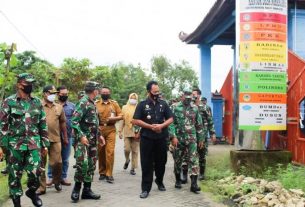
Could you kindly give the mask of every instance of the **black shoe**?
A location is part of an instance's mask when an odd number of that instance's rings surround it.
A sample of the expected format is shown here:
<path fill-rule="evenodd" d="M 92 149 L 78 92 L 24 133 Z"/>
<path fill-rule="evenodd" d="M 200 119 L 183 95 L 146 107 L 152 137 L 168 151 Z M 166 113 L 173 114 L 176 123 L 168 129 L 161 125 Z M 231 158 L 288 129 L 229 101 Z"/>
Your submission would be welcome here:
<path fill-rule="evenodd" d="M 140 194 L 140 198 L 144 199 L 148 197 L 149 193 L 148 191 L 142 191 Z"/>
<path fill-rule="evenodd" d="M 176 177 L 175 188 L 180 189 L 182 188 L 180 176 L 180 173 L 176 173 L 175 176 Z"/>
<path fill-rule="evenodd" d="M 86 183 L 88 182 L 84 183 L 84 188 L 82 192 L 81 198 L 84 199 L 91 199 L 96 200 L 100 199 L 101 195 L 97 194 L 96 195 L 93 191 L 92 193 L 91 187 L 91 183 Z"/>
<path fill-rule="evenodd" d="M 106 179 L 106 175 L 102 174 L 100 174 L 99 180 L 105 180 Z"/>
<path fill-rule="evenodd" d="M 163 183 L 162 182 L 158 182 L 156 179 L 155 182 L 157 184 L 159 191 L 166 191 L 166 189 Z"/>
<path fill-rule="evenodd" d="M 78 203 L 80 193 L 81 185 L 81 183 L 80 182 L 76 182 L 73 189 L 71 196 L 71 200 L 76 203 L 77 201 Z"/>
<path fill-rule="evenodd" d="M 198 193 L 202 190 L 201 189 L 197 184 L 197 175 L 193 175 L 189 176 L 191 177 L 191 184 L 190 191 L 195 193 L 196 194 L 200 194 Z"/>
<path fill-rule="evenodd" d="M 8 172 L 7 168 L 3 168 L 5 169 L 1 170 L 1 174 L 6 175 L 8 174 Z"/>
<path fill-rule="evenodd" d="M 200 174 L 198 178 L 200 181 L 205 180 L 205 165 L 206 161 L 204 160 L 203 162 L 204 166 L 200 166 Z"/>
<path fill-rule="evenodd" d="M 109 183 L 113 184 L 114 183 L 114 179 L 113 176 L 106 176 L 106 181 Z"/>
<path fill-rule="evenodd" d="M 17 198 L 12 199 L 14 206 L 15 207 L 21 207 L 20 197 L 15 197 Z"/>
<path fill-rule="evenodd" d="M 131 175 L 136 175 L 136 173 L 134 169 L 131 169 L 130 172 Z"/>
<path fill-rule="evenodd" d="M 127 169 L 130 162 L 130 160 L 129 160 L 127 161 L 126 161 L 123 167 L 123 169 L 127 170 L 125 169 Z"/>
<path fill-rule="evenodd" d="M 59 184 L 54 184 L 55 189 L 59 192 L 62 191 L 62 187 L 61 183 L 57 183 Z"/>
<path fill-rule="evenodd" d="M 36 193 L 35 191 L 28 189 L 25 193 L 27 197 L 29 197 L 32 201 L 32 202 L 35 207 L 39 207 L 43 205 L 42 201 Z"/>

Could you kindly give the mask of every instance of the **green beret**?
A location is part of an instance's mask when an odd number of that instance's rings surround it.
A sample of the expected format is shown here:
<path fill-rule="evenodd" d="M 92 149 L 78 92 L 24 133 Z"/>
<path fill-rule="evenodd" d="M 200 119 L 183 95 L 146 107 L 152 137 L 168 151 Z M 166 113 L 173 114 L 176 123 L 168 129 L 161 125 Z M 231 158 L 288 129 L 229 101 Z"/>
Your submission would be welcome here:
<path fill-rule="evenodd" d="M 25 81 L 30 83 L 35 82 L 35 79 L 32 74 L 26 73 L 20 73 L 22 74 L 18 74 L 17 77 L 17 81 L 25 80 Z"/>

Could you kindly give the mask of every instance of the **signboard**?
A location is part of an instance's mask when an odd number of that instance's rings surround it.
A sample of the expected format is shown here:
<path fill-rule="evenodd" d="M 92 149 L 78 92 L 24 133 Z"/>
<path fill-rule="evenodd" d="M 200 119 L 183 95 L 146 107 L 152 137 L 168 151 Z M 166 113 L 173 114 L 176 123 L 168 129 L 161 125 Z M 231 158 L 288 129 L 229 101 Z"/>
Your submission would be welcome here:
<path fill-rule="evenodd" d="M 239 130 L 286 130 L 286 103 L 288 55 L 287 40 L 287 0 L 237 0 L 236 9 L 236 42 L 239 47 L 237 49 L 237 64 L 239 72 Z"/>

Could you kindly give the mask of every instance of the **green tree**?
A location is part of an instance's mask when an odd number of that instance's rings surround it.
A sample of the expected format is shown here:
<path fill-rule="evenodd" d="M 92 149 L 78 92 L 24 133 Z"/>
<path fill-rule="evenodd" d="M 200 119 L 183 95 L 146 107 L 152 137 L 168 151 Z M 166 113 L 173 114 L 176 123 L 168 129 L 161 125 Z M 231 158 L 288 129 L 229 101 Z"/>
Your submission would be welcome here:
<path fill-rule="evenodd" d="M 160 86 L 161 92 L 164 93 L 166 98 L 169 99 L 173 97 L 175 93 L 181 92 L 184 87 L 192 87 L 198 85 L 198 78 L 195 72 L 192 68 L 187 61 L 182 61 L 179 63 L 172 64 L 171 61 L 164 56 L 160 55 L 161 56 L 154 56 L 151 61 L 151 68 L 153 76 L 158 82 Z"/>

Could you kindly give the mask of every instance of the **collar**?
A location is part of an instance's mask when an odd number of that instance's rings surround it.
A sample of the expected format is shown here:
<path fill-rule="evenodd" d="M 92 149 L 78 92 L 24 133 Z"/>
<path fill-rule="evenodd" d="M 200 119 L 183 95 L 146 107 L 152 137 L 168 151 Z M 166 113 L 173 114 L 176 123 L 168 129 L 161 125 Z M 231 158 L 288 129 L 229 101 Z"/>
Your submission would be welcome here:
<path fill-rule="evenodd" d="M 17 92 L 15 95 L 15 99 L 19 101 L 19 100 L 23 99 L 19 96 L 21 95 Z M 31 96 L 31 93 L 29 96 L 30 100 L 31 100 L 35 99 Z"/>
<path fill-rule="evenodd" d="M 42 101 L 42 105 L 45 106 L 47 106 L 47 102 L 43 99 Z M 53 107 L 55 104 L 55 102 L 53 102 L 52 105 Z"/>
<path fill-rule="evenodd" d="M 154 101 L 149 97 L 147 97 L 147 103 L 150 104 L 150 103 L 154 104 Z M 160 100 L 157 99 L 155 102 L 156 103 L 160 103 Z"/>
<path fill-rule="evenodd" d="M 110 104 L 111 100 L 112 99 L 108 99 L 106 103 L 103 99 L 101 99 L 101 103 L 104 104 Z"/>

